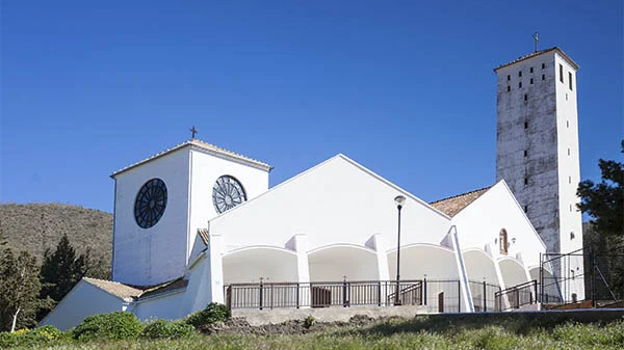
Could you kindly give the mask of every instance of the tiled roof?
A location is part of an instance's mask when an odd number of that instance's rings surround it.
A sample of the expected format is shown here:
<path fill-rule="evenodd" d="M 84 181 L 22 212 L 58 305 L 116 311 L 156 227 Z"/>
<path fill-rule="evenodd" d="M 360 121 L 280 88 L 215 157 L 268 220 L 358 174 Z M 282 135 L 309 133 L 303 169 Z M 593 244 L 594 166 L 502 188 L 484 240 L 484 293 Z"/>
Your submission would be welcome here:
<path fill-rule="evenodd" d="M 123 284 L 116 282 L 92 278 L 84 277 L 83 280 L 111 294 L 119 297 L 123 299 L 132 298 L 136 298 L 140 296 L 143 292 L 143 290 Z"/>
<path fill-rule="evenodd" d="M 430 205 L 451 217 L 455 216 L 458 213 L 478 198 L 488 190 L 491 188 L 489 187 L 484 188 L 461 194 L 443 199 L 430 203 Z"/>
<path fill-rule="evenodd" d="M 199 230 L 198 228 L 198 234 L 202 240 L 205 245 L 207 246 L 209 245 L 208 232 L 209 234 L 208 229 L 204 228 L 200 228 Z"/>
<path fill-rule="evenodd" d="M 565 59 L 577 70 L 579 69 L 579 66 L 566 54 L 558 47 L 553 47 L 548 49 L 537 51 L 518 58 L 510 62 L 499 66 L 494 69 L 495 72 L 500 69 L 527 59 L 546 53 L 557 50 L 556 51 Z"/>
<path fill-rule="evenodd" d="M 177 279 L 160 284 L 155 286 L 147 287 L 132 286 L 116 282 L 92 278 L 84 277 L 84 281 L 91 284 L 108 293 L 124 299 L 137 299 L 160 294 L 179 289 L 185 288 L 188 284 L 188 280 L 186 280 L 181 277 Z"/>
<path fill-rule="evenodd" d="M 172 291 L 185 288 L 188 284 L 188 280 L 184 279 L 182 277 L 178 278 L 178 279 L 164 283 L 146 290 L 140 295 L 140 299 L 150 296 L 161 294 Z"/>
<path fill-rule="evenodd" d="M 219 147 L 197 139 L 191 139 L 147 158 L 138 162 L 132 164 L 119 170 L 114 172 L 110 177 L 114 177 L 119 174 L 135 167 L 173 152 L 187 146 L 194 147 L 211 154 L 233 160 L 248 165 L 268 171 L 273 168 L 268 164 L 245 156 Z"/>

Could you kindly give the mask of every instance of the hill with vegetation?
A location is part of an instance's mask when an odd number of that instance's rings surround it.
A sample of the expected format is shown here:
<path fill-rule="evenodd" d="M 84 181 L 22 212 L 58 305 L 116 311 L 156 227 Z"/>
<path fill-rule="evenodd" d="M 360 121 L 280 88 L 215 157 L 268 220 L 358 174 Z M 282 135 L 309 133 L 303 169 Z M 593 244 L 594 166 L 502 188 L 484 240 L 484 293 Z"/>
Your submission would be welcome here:
<path fill-rule="evenodd" d="M 46 249 L 54 250 L 65 233 L 78 254 L 85 253 L 90 246 L 93 256 L 102 257 L 105 262 L 110 265 L 112 250 L 112 225 L 113 219 L 112 214 L 97 210 L 84 208 L 79 206 L 53 203 L 40 203 L 26 204 L 4 203 L 0 205 L 0 229 L 8 242 L 7 246 L 15 251 L 26 250 L 37 258 L 37 263 L 41 263 Z"/>

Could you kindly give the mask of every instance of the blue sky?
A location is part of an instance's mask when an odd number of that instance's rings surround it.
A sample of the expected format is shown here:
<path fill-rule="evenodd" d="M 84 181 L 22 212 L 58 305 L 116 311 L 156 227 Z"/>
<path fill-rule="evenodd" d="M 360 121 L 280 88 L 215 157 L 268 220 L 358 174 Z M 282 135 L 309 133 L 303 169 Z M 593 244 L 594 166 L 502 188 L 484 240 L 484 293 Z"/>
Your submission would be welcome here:
<path fill-rule="evenodd" d="M 36 1 L 23 0 L 2 2 L 0 165 L 0 201 L 5 202 L 60 202 L 113 211 L 113 171 L 188 139 L 191 125 L 198 127 L 200 139 L 272 164 L 271 182 L 273 186 L 340 152 L 427 201 L 491 185 L 495 180 L 496 112 L 496 81 L 492 68 L 533 51 L 532 32 L 539 30 L 542 48 L 559 46 L 582 67 L 577 75 L 582 179 L 599 179 L 598 158 L 619 158 L 619 141 L 623 136 L 623 1 L 321 1 Z"/>

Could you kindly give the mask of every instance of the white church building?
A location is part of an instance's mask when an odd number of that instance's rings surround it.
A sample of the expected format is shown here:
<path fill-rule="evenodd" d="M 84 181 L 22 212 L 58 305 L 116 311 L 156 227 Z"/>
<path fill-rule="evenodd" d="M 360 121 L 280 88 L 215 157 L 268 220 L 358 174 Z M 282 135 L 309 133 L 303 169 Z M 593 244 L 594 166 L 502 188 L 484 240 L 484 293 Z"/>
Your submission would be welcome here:
<path fill-rule="evenodd" d="M 144 320 L 152 318 L 177 319 L 204 308 L 210 302 L 224 303 L 233 308 L 256 309 L 334 307 L 366 305 L 390 307 L 401 304 L 422 304 L 430 312 L 469 312 L 490 310 L 520 302 L 517 295 L 495 299 L 495 293 L 539 279 L 542 255 L 580 246 L 580 212 L 566 211 L 568 202 L 576 202 L 575 187 L 566 183 L 569 175 L 578 183 L 578 138 L 576 118 L 576 89 L 563 92 L 569 85 L 560 83 L 560 78 L 575 78 L 576 64 L 558 48 L 539 51 L 498 68 L 498 132 L 497 182 L 489 187 L 430 203 L 426 202 L 341 153 L 269 189 L 270 165 L 204 142 L 194 138 L 113 173 L 115 183 L 112 281 L 83 278 L 41 323 L 67 330 L 89 315 L 124 310 Z M 575 282 L 551 291 L 566 300 L 572 294 L 584 298 L 582 278 Z M 560 266 L 547 266 L 541 273 L 558 275 Z M 554 213 L 547 219 L 533 220 L 531 213 Z M 537 299 L 537 289 L 528 289 L 528 299 Z M 570 230 L 578 232 L 576 241 L 570 241 Z M 531 222 L 546 226 L 543 234 Z M 582 270 L 582 259 L 571 269 Z M 554 193 L 557 200 L 537 199 L 550 196 Z M 568 159 L 566 147 L 575 151 Z M 552 160 L 541 170 L 544 159 Z M 558 107 L 573 100 L 568 108 Z M 528 123 L 532 133 L 524 133 Z M 397 264 L 401 275 L 397 283 Z"/>

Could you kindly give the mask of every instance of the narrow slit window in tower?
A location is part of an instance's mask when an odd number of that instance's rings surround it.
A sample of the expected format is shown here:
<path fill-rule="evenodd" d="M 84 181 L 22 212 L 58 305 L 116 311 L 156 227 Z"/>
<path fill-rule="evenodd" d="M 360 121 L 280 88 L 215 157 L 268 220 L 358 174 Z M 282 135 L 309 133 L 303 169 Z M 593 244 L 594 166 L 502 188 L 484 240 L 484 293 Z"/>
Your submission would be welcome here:
<path fill-rule="evenodd" d="M 542 63 L 542 64 L 541 68 L 544 69 L 545 69 L 545 63 Z"/>
<path fill-rule="evenodd" d="M 530 73 L 533 73 L 534 71 L 533 67 L 530 67 Z"/>
<path fill-rule="evenodd" d="M 522 88 L 522 82 L 519 82 L 519 88 Z"/>
<path fill-rule="evenodd" d="M 510 86 L 507 86 L 507 92 L 509 92 L 511 90 Z"/>
<path fill-rule="evenodd" d="M 560 81 L 563 83 L 564 82 L 563 69 L 563 67 L 560 63 L 559 68 Z"/>
<path fill-rule="evenodd" d="M 528 94 L 524 94 L 524 101 L 527 102 L 528 100 Z"/>
<path fill-rule="evenodd" d="M 522 71 L 519 71 L 518 74 L 519 77 L 522 77 Z"/>
<path fill-rule="evenodd" d="M 507 75 L 507 81 L 510 81 L 511 79 L 511 75 Z"/>
<path fill-rule="evenodd" d="M 530 79 L 530 84 L 532 85 L 534 82 L 533 78 Z"/>
<path fill-rule="evenodd" d="M 572 92 L 573 90 L 573 82 L 572 73 L 570 72 L 568 73 L 569 83 L 569 88 Z"/>
<path fill-rule="evenodd" d="M 543 73 L 542 75 L 542 81 L 546 80 L 545 79 L 545 75 Z"/>

